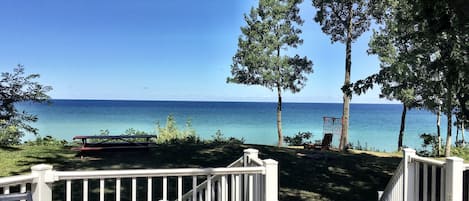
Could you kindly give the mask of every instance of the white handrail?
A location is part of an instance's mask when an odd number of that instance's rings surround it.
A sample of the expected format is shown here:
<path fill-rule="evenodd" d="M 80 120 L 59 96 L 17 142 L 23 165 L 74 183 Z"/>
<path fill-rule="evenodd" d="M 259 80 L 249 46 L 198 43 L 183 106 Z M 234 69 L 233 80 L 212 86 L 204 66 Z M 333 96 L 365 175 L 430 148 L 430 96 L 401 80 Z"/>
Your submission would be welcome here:
<path fill-rule="evenodd" d="M 404 165 L 404 161 L 402 160 L 399 164 L 396 170 L 394 171 L 393 175 L 384 190 L 383 193 L 379 199 L 380 200 L 389 200 L 389 197 L 395 194 L 392 192 L 394 191 L 396 186 L 398 186 L 398 184 L 403 176 Z"/>
<path fill-rule="evenodd" d="M 237 167 L 241 167 L 237 165 L 243 165 L 244 157 L 240 157 L 240 158 L 233 162 L 229 165 L 226 167 L 228 168 L 236 166 Z M 185 193 L 182 197 L 183 201 L 184 200 L 191 197 L 194 190 L 194 189 L 191 189 L 191 190 Z M 204 181 L 196 186 L 195 189 L 201 189 L 206 188 L 207 186 L 207 180 Z M 217 181 L 219 180 L 221 175 L 213 175 L 209 178 L 213 181 Z M 197 190 L 196 192 L 198 192 Z"/>
<path fill-rule="evenodd" d="M 412 155 L 411 160 L 424 163 L 431 165 L 434 165 L 439 167 L 443 167 L 445 163 L 444 161 L 435 160 L 435 159 L 428 158 L 417 156 L 413 156 Z"/>
<path fill-rule="evenodd" d="M 165 169 L 138 169 L 116 170 L 71 171 L 55 171 L 51 165 L 42 164 L 31 167 L 31 174 L 18 176 L 0 178 L 0 186 L 3 190 L 3 194 L 9 194 L 11 187 L 18 185 L 21 192 L 26 192 L 28 183 L 35 201 L 51 201 L 54 182 L 59 181 L 65 181 L 65 195 L 64 199 L 69 201 L 72 197 L 72 188 L 82 188 L 79 186 L 74 186 L 74 180 L 83 180 L 83 200 L 88 201 L 88 197 L 89 187 L 88 180 L 99 180 L 100 184 L 99 188 L 100 200 L 104 200 L 105 179 L 111 179 L 115 180 L 115 192 L 116 200 L 120 200 L 121 188 L 121 179 L 127 178 L 131 178 L 132 200 L 136 200 L 138 184 L 137 178 L 147 178 L 147 195 L 151 200 L 152 194 L 152 178 L 156 177 L 163 178 L 163 199 L 168 200 L 168 179 L 171 177 L 176 177 L 178 182 L 177 186 L 177 201 L 193 199 L 197 196 L 199 200 L 205 199 L 218 198 L 218 200 L 226 198 L 230 195 L 239 198 L 251 198 L 257 201 L 278 201 L 278 162 L 271 159 L 261 160 L 257 159 L 258 151 L 254 149 L 245 149 L 244 156 L 231 163 L 228 167 L 214 168 L 187 168 Z M 191 177 L 193 187 L 189 198 L 183 191 L 183 177 Z M 197 186 L 197 176 L 206 178 L 207 179 Z M 234 191 L 228 191 L 229 186 Z M 262 165 L 256 165 L 262 161 Z M 12 188 L 16 191 L 16 187 Z"/>
<path fill-rule="evenodd" d="M 229 165 L 226 167 L 242 167 L 237 165 L 242 165 L 243 161 L 243 157 L 240 157 L 240 158 L 233 162 Z"/>
<path fill-rule="evenodd" d="M 90 179 L 99 178 L 101 179 L 110 178 L 119 178 L 142 177 L 160 177 L 167 176 L 165 177 L 182 176 L 189 176 L 212 175 L 217 175 L 240 174 L 263 174 L 266 168 L 262 167 L 231 167 L 229 168 L 190 168 L 168 169 L 159 169 L 137 170 L 109 170 L 87 171 L 59 171 L 55 172 L 56 180 Z"/>
<path fill-rule="evenodd" d="M 15 185 L 25 183 L 29 183 L 33 181 L 33 180 L 37 177 L 30 174 L 26 174 L 28 175 L 22 175 L 6 177 L 0 178 L 0 187 Z"/>
<path fill-rule="evenodd" d="M 260 166 L 263 166 L 263 161 L 261 159 L 257 158 L 248 158 L 252 161 L 250 162 L 254 162 L 256 165 Z"/>

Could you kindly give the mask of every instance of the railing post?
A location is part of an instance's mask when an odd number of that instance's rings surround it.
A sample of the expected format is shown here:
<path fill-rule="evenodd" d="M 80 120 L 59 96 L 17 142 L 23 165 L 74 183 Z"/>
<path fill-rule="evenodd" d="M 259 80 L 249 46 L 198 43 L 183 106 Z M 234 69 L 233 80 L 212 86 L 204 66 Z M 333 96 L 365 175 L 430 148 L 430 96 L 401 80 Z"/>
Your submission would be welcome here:
<path fill-rule="evenodd" d="M 247 167 L 250 162 L 249 158 L 258 158 L 258 153 L 260 152 L 256 149 L 248 148 L 250 149 L 246 149 L 244 150 L 243 161 L 243 166 L 246 167 Z"/>
<path fill-rule="evenodd" d="M 446 188 L 446 193 L 445 200 L 448 201 L 460 201 L 464 198 L 462 198 L 463 190 L 462 185 L 463 187 L 463 173 L 464 169 L 463 162 L 464 160 L 460 158 L 456 157 L 450 157 L 446 158 L 446 170 L 445 174 L 446 182 L 445 184 Z"/>
<path fill-rule="evenodd" d="M 52 169 L 53 168 L 51 165 L 41 164 L 40 165 L 36 165 L 31 167 L 32 175 L 36 176 L 36 177 L 33 181 L 31 189 L 32 190 L 33 200 L 36 201 L 52 201 L 52 184 L 54 181 L 54 177 Z"/>
<path fill-rule="evenodd" d="M 263 160 L 263 162 L 265 169 L 265 197 L 265 201 L 278 201 L 278 162 L 272 159 L 265 159 L 267 160 Z"/>
<path fill-rule="evenodd" d="M 249 161 L 253 158 L 258 158 L 258 153 L 260 152 L 256 149 L 249 148 L 244 150 L 243 159 L 243 166 L 248 168 L 251 161 Z M 248 200 L 249 184 L 248 179 L 248 175 L 243 175 L 243 196 L 244 200 Z"/>
<path fill-rule="evenodd" d="M 404 148 L 403 151 L 404 159 L 403 157 L 404 162 L 403 171 L 403 201 L 411 201 L 414 199 L 414 195 L 411 193 L 416 193 L 415 188 L 414 190 L 415 184 L 414 186 L 415 171 L 410 171 L 413 170 L 415 166 L 410 159 L 416 155 L 416 151 L 412 149 L 408 148 Z"/>

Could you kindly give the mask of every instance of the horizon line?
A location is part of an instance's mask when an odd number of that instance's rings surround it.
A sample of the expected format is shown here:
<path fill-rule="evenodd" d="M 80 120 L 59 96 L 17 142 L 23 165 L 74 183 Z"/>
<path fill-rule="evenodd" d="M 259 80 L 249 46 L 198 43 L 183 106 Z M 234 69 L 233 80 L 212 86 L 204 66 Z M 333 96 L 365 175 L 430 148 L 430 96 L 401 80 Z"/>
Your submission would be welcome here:
<path fill-rule="evenodd" d="M 242 102 L 251 103 L 278 103 L 275 101 L 251 100 L 217 100 L 209 99 L 205 100 L 201 99 L 104 99 L 84 98 L 52 98 L 49 100 L 59 100 L 82 101 L 141 101 L 156 102 L 160 101 L 161 102 L 165 101 L 184 102 L 215 102 L 240 103 L 238 102 L 244 103 Z M 343 104 L 343 102 L 325 102 L 317 101 L 319 102 L 309 101 L 282 101 L 282 103 L 305 103 L 328 104 Z M 375 104 L 396 105 L 400 105 L 400 103 L 390 102 L 386 103 L 368 102 L 361 102 L 357 103 L 349 103 L 352 104 Z"/>

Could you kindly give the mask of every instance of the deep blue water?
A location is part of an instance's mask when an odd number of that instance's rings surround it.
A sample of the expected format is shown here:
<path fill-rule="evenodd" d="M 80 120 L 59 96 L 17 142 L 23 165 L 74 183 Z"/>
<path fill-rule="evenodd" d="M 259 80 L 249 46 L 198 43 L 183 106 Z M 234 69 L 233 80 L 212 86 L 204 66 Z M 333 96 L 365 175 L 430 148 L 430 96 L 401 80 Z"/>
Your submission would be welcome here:
<path fill-rule="evenodd" d="M 128 127 L 149 132 L 155 132 L 156 122 L 165 123 L 168 114 L 174 114 L 180 129 L 183 129 L 187 120 L 191 119 L 193 127 L 199 136 L 208 140 L 219 128 L 225 136 L 244 137 L 247 143 L 252 143 L 272 145 L 276 144 L 277 139 L 276 116 L 276 103 L 242 102 L 201 102 L 179 101 L 120 101 L 98 100 L 53 100 L 51 104 L 40 104 L 22 103 L 18 107 L 39 116 L 39 122 L 32 124 L 37 127 L 41 136 L 49 135 L 59 138 L 70 140 L 76 135 L 92 135 L 99 134 L 101 130 L 107 129 L 113 134 L 122 134 Z M 350 111 L 350 127 L 349 131 L 350 141 L 356 145 L 359 140 L 361 145 L 388 151 L 395 151 L 397 144 L 397 136 L 399 129 L 402 106 L 391 104 L 352 104 Z M 328 103 L 283 103 L 283 135 L 293 135 L 300 131 L 311 131 L 316 139 L 321 139 L 323 132 L 323 116 L 341 117 L 342 104 Z M 407 112 L 406 130 L 404 144 L 408 146 L 416 148 L 420 147 L 421 141 L 417 135 L 421 133 L 436 133 L 436 115 L 424 110 L 411 110 Z M 442 117 L 441 125 L 446 125 L 446 119 Z M 442 134 L 446 134 L 446 128 L 442 127 Z M 25 139 L 30 139 L 34 136 L 28 135 Z"/>

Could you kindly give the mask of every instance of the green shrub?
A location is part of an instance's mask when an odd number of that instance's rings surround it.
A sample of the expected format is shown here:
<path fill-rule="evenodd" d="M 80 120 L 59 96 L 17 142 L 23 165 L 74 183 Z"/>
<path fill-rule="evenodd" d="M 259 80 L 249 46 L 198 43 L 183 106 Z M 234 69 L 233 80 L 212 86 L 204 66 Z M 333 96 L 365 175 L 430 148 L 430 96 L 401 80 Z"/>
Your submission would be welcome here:
<path fill-rule="evenodd" d="M 451 156 L 454 156 L 462 158 L 465 160 L 469 160 L 469 147 L 463 146 L 456 146 L 451 148 Z"/>
<path fill-rule="evenodd" d="M 311 132 L 307 131 L 309 132 L 299 132 L 294 136 L 293 137 L 287 136 L 284 137 L 284 142 L 288 144 L 290 146 L 299 146 L 303 145 L 307 143 L 311 143 L 311 141 L 305 141 L 308 140 L 313 136 Z"/>
<path fill-rule="evenodd" d="M 210 143 L 219 144 L 243 144 L 245 143 L 245 139 L 244 138 L 238 139 L 234 137 L 232 137 L 226 138 L 222 132 L 220 131 L 222 130 L 217 130 L 217 132 L 213 135 L 211 140 L 207 141 Z"/>
<path fill-rule="evenodd" d="M 157 128 L 156 128 L 158 135 L 157 139 L 157 143 L 168 143 L 187 140 L 187 139 L 191 140 L 195 140 L 197 139 L 196 135 L 196 131 L 192 128 L 192 124 L 190 119 L 187 120 L 185 126 L 184 130 L 179 130 L 177 126 L 176 120 L 172 114 L 171 114 L 167 116 L 166 124 L 163 128 L 158 121 L 157 126 Z"/>
<path fill-rule="evenodd" d="M 424 133 L 420 135 L 420 137 L 423 141 L 421 150 L 418 150 L 419 155 L 425 156 L 434 157 L 438 155 L 438 138 L 436 134 L 430 134 Z M 440 143 L 443 144 L 443 142 Z"/>
<path fill-rule="evenodd" d="M 1 125 L 0 128 L 0 146 L 4 146 L 15 145 L 19 144 L 21 142 L 21 138 L 24 134 L 24 133 L 20 131 L 17 127 L 13 126 Z"/>
<path fill-rule="evenodd" d="M 69 143 L 65 140 L 61 140 L 50 136 L 41 137 L 39 136 L 34 140 L 25 142 L 26 145 L 35 146 L 64 146 L 68 144 Z"/>
<path fill-rule="evenodd" d="M 385 152 L 384 148 L 383 150 L 370 146 L 369 147 L 366 141 L 364 145 L 363 146 L 359 140 L 358 139 L 356 144 L 354 144 L 351 142 L 346 145 L 347 149 L 350 149 L 364 151 L 381 152 Z"/>

